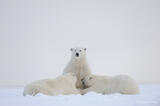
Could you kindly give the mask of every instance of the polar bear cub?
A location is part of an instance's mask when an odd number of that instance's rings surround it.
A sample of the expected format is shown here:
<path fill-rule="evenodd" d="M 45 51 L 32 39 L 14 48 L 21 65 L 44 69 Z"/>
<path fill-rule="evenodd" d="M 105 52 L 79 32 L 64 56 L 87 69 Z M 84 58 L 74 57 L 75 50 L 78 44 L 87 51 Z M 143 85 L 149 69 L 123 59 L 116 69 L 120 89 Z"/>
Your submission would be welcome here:
<path fill-rule="evenodd" d="M 89 87 L 87 88 L 83 90 L 82 89 L 82 94 L 86 94 L 85 93 L 93 91 L 98 93 L 107 94 L 115 93 L 128 94 L 137 94 L 139 93 L 139 89 L 138 86 L 134 80 L 130 77 L 126 75 L 120 75 L 112 77 L 108 76 L 102 76 L 94 75 L 90 75 L 88 76 L 83 79 L 82 78 L 82 82 L 85 86 Z"/>
<path fill-rule="evenodd" d="M 47 95 L 53 96 L 54 95 L 62 94 L 66 95 L 71 94 L 80 94 L 79 90 L 75 88 L 77 87 L 75 86 L 77 79 L 75 75 L 70 73 L 57 77 L 56 79 L 50 79 L 40 80 L 32 83 L 28 85 L 24 88 L 23 96 L 24 94 L 24 96 L 28 94 L 28 95 L 32 95 L 33 96 L 39 93 L 41 93 Z"/>
<path fill-rule="evenodd" d="M 82 82 L 81 84 L 81 79 L 85 77 L 86 76 L 91 74 L 91 71 L 89 66 L 87 62 L 86 55 L 86 48 L 78 47 L 74 47 L 76 48 L 71 48 L 71 58 L 69 62 L 65 68 L 63 72 L 63 74 L 70 73 L 74 73 L 77 77 L 76 87 L 82 89 L 84 88 Z"/>

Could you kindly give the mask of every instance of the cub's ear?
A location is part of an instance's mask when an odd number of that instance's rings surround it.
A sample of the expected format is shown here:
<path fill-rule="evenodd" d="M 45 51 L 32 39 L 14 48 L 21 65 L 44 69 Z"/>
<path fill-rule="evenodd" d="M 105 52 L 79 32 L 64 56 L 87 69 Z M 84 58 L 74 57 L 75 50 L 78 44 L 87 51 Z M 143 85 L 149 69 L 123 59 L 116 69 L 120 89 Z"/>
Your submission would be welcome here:
<path fill-rule="evenodd" d="M 71 51 L 73 51 L 73 48 L 70 48 Z"/>
<path fill-rule="evenodd" d="M 88 49 L 84 48 L 85 51 Z"/>

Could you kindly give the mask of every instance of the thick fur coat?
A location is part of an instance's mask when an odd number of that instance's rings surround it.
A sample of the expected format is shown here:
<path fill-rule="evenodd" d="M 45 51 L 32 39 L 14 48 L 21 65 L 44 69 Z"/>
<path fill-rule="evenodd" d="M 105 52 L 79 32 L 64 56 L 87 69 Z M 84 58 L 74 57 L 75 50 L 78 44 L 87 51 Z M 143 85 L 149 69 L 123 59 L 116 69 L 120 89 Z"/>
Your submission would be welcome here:
<path fill-rule="evenodd" d="M 91 72 L 89 66 L 87 62 L 86 55 L 86 48 L 83 48 L 77 47 L 75 48 L 71 48 L 71 52 L 72 54 L 71 59 L 64 70 L 63 74 L 70 73 L 74 73 L 77 77 L 76 87 L 79 88 L 83 89 L 84 87 L 81 81 L 81 79 L 82 79 L 86 76 L 91 74 Z"/>
<path fill-rule="evenodd" d="M 94 75 L 90 75 L 86 77 L 82 80 L 82 82 L 83 84 L 88 87 L 89 88 L 87 88 L 83 90 L 82 89 L 82 94 L 84 94 L 88 92 L 93 92 L 91 91 L 104 94 L 118 93 L 125 94 L 137 94 L 139 93 L 139 89 L 137 83 L 130 77 L 126 75 L 120 75 L 112 77 L 110 76 L 102 76 Z"/>
<path fill-rule="evenodd" d="M 70 73 L 63 75 L 58 77 L 54 79 L 50 79 L 40 80 L 27 85 L 24 89 L 23 95 L 25 96 L 26 95 L 31 95 L 33 96 L 39 93 L 41 93 L 47 95 L 53 96 L 61 94 L 67 95 L 70 94 L 80 94 L 79 90 L 75 87 L 77 79 L 76 76 Z"/>

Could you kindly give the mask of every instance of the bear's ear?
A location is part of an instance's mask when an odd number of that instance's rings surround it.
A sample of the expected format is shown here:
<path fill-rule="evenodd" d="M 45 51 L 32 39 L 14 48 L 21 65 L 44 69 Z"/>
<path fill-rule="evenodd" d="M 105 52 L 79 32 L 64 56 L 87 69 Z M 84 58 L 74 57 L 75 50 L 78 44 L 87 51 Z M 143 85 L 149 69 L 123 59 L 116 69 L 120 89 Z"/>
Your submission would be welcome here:
<path fill-rule="evenodd" d="M 73 48 L 70 48 L 71 51 L 73 51 Z"/>
<path fill-rule="evenodd" d="M 84 48 L 85 51 L 88 49 Z"/>

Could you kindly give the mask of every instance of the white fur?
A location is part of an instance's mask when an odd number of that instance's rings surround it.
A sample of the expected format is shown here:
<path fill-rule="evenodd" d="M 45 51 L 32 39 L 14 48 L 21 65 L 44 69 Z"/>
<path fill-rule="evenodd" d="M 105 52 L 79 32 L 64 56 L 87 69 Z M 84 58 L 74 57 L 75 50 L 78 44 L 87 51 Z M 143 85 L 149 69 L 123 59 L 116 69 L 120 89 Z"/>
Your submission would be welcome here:
<path fill-rule="evenodd" d="M 73 73 L 77 76 L 77 80 L 76 87 L 79 88 L 83 88 L 81 81 L 81 79 L 90 74 L 90 72 L 91 74 L 90 69 L 86 60 L 86 48 L 77 47 L 75 48 L 71 48 L 71 50 L 72 56 L 70 61 L 64 70 L 63 74 L 69 73 Z M 80 54 L 79 55 L 77 58 L 76 53 Z"/>
<path fill-rule="evenodd" d="M 138 86 L 134 80 L 130 77 L 126 75 L 119 75 L 114 77 L 104 76 L 90 75 L 86 77 L 85 77 L 83 81 L 82 79 L 83 84 L 87 86 L 89 88 L 87 88 L 83 90 L 82 89 L 82 94 L 86 94 L 85 93 L 93 91 L 98 93 L 107 94 L 113 93 L 130 94 L 137 94 L 139 93 L 139 89 Z"/>
<path fill-rule="evenodd" d="M 77 80 L 76 76 L 72 74 L 66 74 L 61 76 L 60 76 L 55 79 L 50 79 L 40 80 L 32 83 L 28 85 L 24 88 L 23 96 L 24 94 L 24 96 L 28 94 L 28 95 L 32 95 L 33 96 L 37 94 L 37 93 L 41 93 L 47 95 L 51 95 L 49 96 L 53 95 L 64 94 L 64 95 L 71 94 L 78 94 L 80 93 L 79 90 L 77 90 L 75 85 Z"/>

